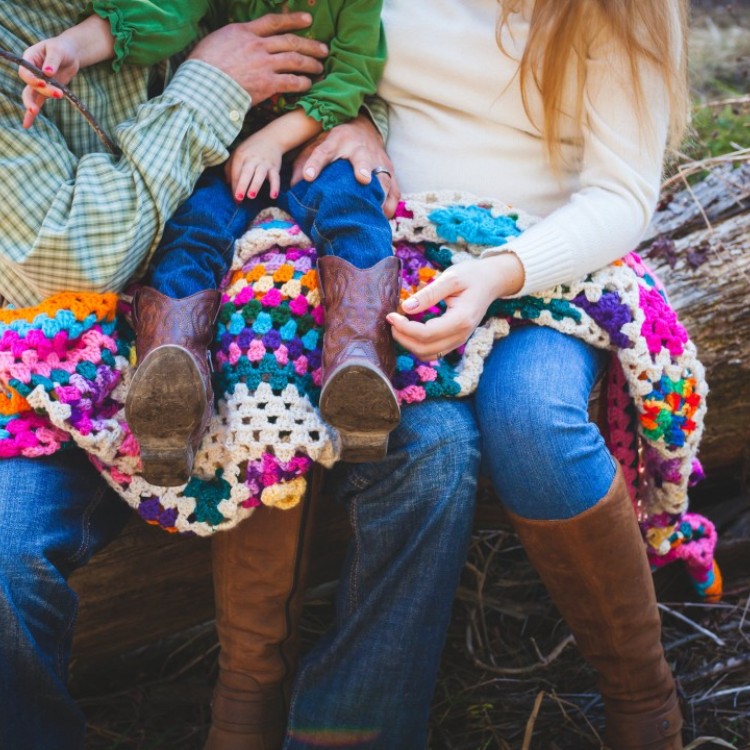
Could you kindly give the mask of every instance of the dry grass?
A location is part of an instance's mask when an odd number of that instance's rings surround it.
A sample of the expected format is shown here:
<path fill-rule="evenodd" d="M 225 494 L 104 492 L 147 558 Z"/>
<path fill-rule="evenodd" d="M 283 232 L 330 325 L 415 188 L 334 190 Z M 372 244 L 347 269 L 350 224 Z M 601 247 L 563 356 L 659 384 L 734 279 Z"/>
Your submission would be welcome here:
<path fill-rule="evenodd" d="M 592 672 L 581 658 L 565 624 L 560 619 L 511 530 L 498 530 L 475 535 L 457 598 L 432 711 L 430 750 L 594 750 L 601 747 L 603 711 Z M 217 647 L 212 622 L 110 662 L 105 669 L 77 674 L 77 690 L 90 722 L 86 750 L 200 750 L 210 721 L 208 704 L 216 670 Z M 687 723 L 684 737 L 696 747 L 750 748 L 750 579 L 736 583 L 719 605 L 683 601 L 662 603 L 663 637 L 667 655 L 678 681 Z M 303 619 L 304 640 L 309 646 L 330 623 L 333 609 L 330 587 L 321 587 L 308 602 Z"/>

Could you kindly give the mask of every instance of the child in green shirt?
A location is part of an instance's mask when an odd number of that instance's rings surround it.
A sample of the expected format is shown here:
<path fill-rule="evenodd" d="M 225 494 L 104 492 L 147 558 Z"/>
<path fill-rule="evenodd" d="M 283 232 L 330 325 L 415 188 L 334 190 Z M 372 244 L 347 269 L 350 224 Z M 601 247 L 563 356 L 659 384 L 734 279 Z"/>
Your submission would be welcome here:
<path fill-rule="evenodd" d="M 320 413 L 342 436 L 342 460 L 369 461 L 385 457 L 389 432 L 399 423 L 400 411 L 390 378 L 395 367 L 394 345 L 385 316 L 399 305 L 399 261 L 392 254 L 390 227 L 382 211 L 383 191 L 377 178 L 360 185 L 346 161 L 333 162 L 313 181 L 290 185 L 290 154 L 319 133 L 357 116 L 365 96 L 374 92 L 385 61 L 385 44 L 380 18 L 381 0 L 237 0 L 230 2 L 125 0 L 116 3 L 95 0 L 88 5 L 89 16 L 63 34 L 30 47 L 23 56 L 48 75 L 67 83 L 81 67 L 112 59 L 116 70 L 124 63 L 148 65 L 166 58 L 197 38 L 200 18 L 244 22 L 271 12 L 304 10 L 314 19 L 306 33 L 329 46 L 324 73 L 307 92 L 295 97 L 278 97 L 250 108 L 242 137 L 222 169 L 216 166 L 204 172 L 194 191 L 166 225 L 149 270 L 148 285 L 137 291 L 133 307 L 138 365 L 126 402 L 126 418 L 140 445 L 143 477 L 157 485 L 183 485 L 190 476 L 195 452 L 213 411 L 208 351 L 220 303 L 218 287 L 231 262 L 235 240 L 262 209 L 276 200 L 311 238 L 321 256 L 318 265 L 326 322 L 321 368 Z M 38 113 L 43 96 L 55 95 L 53 88 L 37 80 L 22 95 L 28 110 L 23 125 L 29 127 Z"/>

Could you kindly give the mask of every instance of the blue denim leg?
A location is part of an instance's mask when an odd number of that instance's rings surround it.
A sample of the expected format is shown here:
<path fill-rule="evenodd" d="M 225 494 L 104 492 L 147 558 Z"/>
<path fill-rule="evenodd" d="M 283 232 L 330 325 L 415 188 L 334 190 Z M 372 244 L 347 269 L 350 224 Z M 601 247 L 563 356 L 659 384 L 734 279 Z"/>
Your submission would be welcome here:
<path fill-rule="evenodd" d="M 382 209 L 384 193 L 378 179 L 373 178 L 368 186 L 356 182 L 351 164 L 344 160 L 338 160 L 327 166 L 313 182 L 301 181 L 279 196 L 279 205 L 288 212 L 311 239 L 321 254 L 335 256 L 343 259 L 360 269 L 369 268 L 393 254 L 391 229 Z"/>
<path fill-rule="evenodd" d="M 182 298 L 209 289 L 216 289 L 229 268 L 233 255 L 234 243 L 267 202 L 265 198 L 247 199 L 237 204 L 224 177 L 223 166 L 204 171 L 191 195 L 179 208 L 167 223 L 160 243 L 151 261 L 147 283 L 161 293 L 174 298 Z"/>
<path fill-rule="evenodd" d="M 128 507 L 115 496 L 81 451 L 74 449 L 48 457 L 31 459 L 19 458 L 0 460 L 0 655 L 0 750 L 82 750 L 86 720 L 67 690 L 67 672 L 73 627 L 77 612 L 77 598 L 66 582 L 67 577 L 118 532 L 130 513 Z"/>
<path fill-rule="evenodd" d="M 375 750 L 418 750 L 425 747 L 429 709 L 458 579 L 466 555 L 472 524 L 479 456 L 478 434 L 470 402 L 445 400 L 405 407 L 399 427 L 391 433 L 388 456 L 381 463 L 337 465 L 330 478 L 337 498 L 346 504 L 354 533 L 339 583 L 335 625 L 304 659 L 294 685 L 285 750 L 348 748 Z"/>
<path fill-rule="evenodd" d="M 592 506 L 607 493 L 614 477 L 615 463 L 596 424 L 589 421 L 588 400 L 593 387 L 606 366 L 609 355 L 575 338 L 544 327 L 530 325 L 515 330 L 497 342 L 485 364 L 475 398 L 476 409 L 483 445 L 482 470 L 489 475 L 504 505 L 517 515 L 532 519 L 562 519 L 572 517 Z"/>

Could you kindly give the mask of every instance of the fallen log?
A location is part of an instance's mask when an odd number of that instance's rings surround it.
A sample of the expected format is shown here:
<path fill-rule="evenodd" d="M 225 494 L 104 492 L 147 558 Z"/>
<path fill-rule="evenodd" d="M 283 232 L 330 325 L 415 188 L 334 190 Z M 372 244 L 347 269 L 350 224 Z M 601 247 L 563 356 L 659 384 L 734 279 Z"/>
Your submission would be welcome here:
<path fill-rule="evenodd" d="M 711 390 L 705 434 L 700 456 L 710 473 L 741 465 L 747 460 L 750 417 L 750 244 L 750 163 L 736 169 L 724 164 L 699 184 L 666 197 L 640 249 L 667 287 L 672 302 L 696 344 L 706 369 Z M 213 617 L 209 539 L 180 539 L 146 525 L 134 517 L 118 540 L 100 553 L 92 563 L 74 575 L 71 581 L 81 597 L 80 616 L 74 646 L 75 657 L 90 662 L 149 643 Z M 328 501 L 321 508 L 312 555 L 312 584 L 335 578 L 348 532 L 347 518 Z M 477 529 L 495 528 L 505 522 L 498 502 L 484 487 L 474 523 Z M 661 577 L 665 579 L 661 588 L 673 592 L 682 584 L 686 596 L 690 595 L 684 575 L 666 568 Z M 727 555 L 727 566 L 739 569 L 742 565 L 729 566 L 730 560 L 747 561 L 748 545 L 735 538 Z"/>

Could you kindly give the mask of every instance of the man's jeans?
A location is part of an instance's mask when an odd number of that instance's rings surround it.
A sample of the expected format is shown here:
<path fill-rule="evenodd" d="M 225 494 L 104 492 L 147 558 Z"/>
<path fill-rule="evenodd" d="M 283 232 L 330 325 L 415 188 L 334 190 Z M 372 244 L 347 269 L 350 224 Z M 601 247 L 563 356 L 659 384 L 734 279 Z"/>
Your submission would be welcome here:
<path fill-rule="evenodd" d="M 163 236 L 151 262 L 149 284 L 161 293 L 174 298 L 182 298 L 204 290 L 218 287 L 231 262 L 235 242 L 261 210 L 273 204 L 266 188 L 254 199 L 246 199 L 238 203 L 224 177 L 223 167 L 208 169 L 200 178 L 193 193 L 166 224 Z M 391 230 L 381 208 L 384 194 L 378 179 L 374 177 L 368 186 L 357 183 L 349 161 L 339 160 L 326 167 L 313 182 L 301 181 L 293 187 L 288 186 L 290 174 L 288 166 L 282 173 L 282 190 L 277 203 L 287 211 L 310 238 L 320 253 L 340 257 L 359 268 L 367 268 L 392 255 Z"/>
<path fill-rule="evenodd" d="M 401 424 L 391 435 L 391 453 L 385 461 L 368 465 L 342 465 L 332 475 L 333 489 L 345 501 L 356 530 L 343 584 L 338 623 L 347 632 L 338 638 L 334 657 L 324 646 L 307 662 L 306 675 L 321 690 L 326 682 L 346 689 L 326 697 L 333 706 L 340 706 L 345 728 L 349 710 L 369 729 L 389 723 L 381 748 L 417 748 L 424 738 L 428 710 L 457 582 L 469 541 L 479 456 L 478 434 L 468 402 L 446 401 L 405 407 Z M 0 750 L 81 750 L 85 720 L 66 690 L 67 667 L 77 600 L 64 579 L 118 530 L 129 508 L 114 497 L 81 452 L 75 450 L 49 458 L 0 460 L 0 613 Z M 356 683 L 358 689 L 351 693 L 348 679 Z M 315 701 L 315 692 L 301 701 Z"/>
<path fill-rule="evenodd" d="M 51 457 L 0 459 L 0 642 L 0 750 L 79 750 L 83 747 L 84 717 L 67 691 L 67 674 L 73 628 L 77 612 L 77 598 L 66 582 L 67 577 L 119 531 L 131 511 L 117 498 L 81 451 L 74 449 L 61 452 Z"/>

